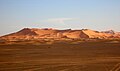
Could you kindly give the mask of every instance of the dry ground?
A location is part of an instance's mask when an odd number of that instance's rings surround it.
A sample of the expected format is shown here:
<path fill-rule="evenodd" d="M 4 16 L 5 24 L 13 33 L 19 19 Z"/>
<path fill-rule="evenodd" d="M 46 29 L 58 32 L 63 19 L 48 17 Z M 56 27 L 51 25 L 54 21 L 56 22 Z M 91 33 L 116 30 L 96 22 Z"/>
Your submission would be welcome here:
<path fill-rule="evenodd" d="M 0 45 L 0 71 L 120 71 L 120 42 L 116 43 L 99 42 L 95 42 L 96 41 L 92 42 L 81 42 L 76 44 L 64 43 L 45 44 L 36 45 L 30 44 L 23 44 L 25 45 L 20 44 L 2 45 Z"/>

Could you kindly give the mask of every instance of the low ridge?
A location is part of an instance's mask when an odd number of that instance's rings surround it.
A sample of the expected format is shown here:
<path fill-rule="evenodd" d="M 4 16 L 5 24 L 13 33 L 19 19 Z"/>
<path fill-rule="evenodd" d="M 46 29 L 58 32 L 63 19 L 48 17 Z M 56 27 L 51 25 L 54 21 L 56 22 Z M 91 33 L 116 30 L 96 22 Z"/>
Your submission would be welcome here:
<path fill-rule="evenodd" d="M 28 40 L 33 39 L 48 38 L 70 38 L 74 39 L 87 38 L 95 38 L 99 39 L 110 38 L 120 38 L 120 33 L 115 33 L 113 30 L 101 32 L 88 29 L 76 30 L 67 29 L 65 30 L 60 30 L 49 28 L 38 29 L 36 28 L 25 28 L 17 32 L 6 35 L 0 37 L 2 39 L 12 40 L 23 39 L 27 39 Z"/>

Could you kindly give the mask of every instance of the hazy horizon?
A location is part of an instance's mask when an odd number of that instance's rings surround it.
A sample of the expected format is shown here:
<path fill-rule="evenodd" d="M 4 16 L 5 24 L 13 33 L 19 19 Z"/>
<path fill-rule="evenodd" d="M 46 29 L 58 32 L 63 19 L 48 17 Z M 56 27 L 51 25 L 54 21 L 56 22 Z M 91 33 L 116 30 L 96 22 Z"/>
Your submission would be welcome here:
<path fill-rule="evenodd" d="M 85 29 L 83 28 L 89 29 L 101 31 L 109 30 L 113 29 L 111 30 L 119 31 L 120 33 L 120 0 L 0 0 L 0 35 L 4 35 L 13 32 L 15 32 L 21 29 L 26 27 L 35 28 L 49 28 L 66 29 L 70 29 L 68 28 L 75 29 Z"/>

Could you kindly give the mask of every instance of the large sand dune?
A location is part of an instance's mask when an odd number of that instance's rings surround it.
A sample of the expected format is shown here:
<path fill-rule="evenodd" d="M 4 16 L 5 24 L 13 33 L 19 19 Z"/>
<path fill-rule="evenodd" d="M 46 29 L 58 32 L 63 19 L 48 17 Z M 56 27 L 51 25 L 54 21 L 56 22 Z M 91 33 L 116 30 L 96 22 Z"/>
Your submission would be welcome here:
<path fill-rule="evenodd" d="M 64 38 L 77 39 L 86 38 L 84 39 L 91 38 L 103 39 L 116 38 L 120 38 L 120 34 L 118 33 L 111 33 L 111 30 L 109 34 L 109 31 L 103 32 L 96 31 L 88 29 L 76 30 L 67 29 L 65 30 L 60 30 L 49 28 L 40 29 L 34 28 L 25 28 L 17 32 L 2 36 L 0 39 L 15 40 L 23 39 L 28 40 L 34 39 L 47 38 L 56 38 L 54 39 L 59 38 Z"/>

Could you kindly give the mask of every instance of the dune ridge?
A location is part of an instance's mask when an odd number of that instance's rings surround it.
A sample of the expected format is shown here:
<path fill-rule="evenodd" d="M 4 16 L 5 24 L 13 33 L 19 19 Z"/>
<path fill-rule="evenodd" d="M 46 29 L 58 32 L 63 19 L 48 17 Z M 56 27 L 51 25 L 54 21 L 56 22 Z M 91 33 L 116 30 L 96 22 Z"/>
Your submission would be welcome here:
<path fill-rule="evenodd" d="M 59 39 L 58 38 L 60 39 L 61 38 L 66 38 L 77 39 L 86 38 L 84 39 L 93 38 L 101 39 L 114 38 L 120 38 L 120 33 L 115 32 L 110 30 L 111 31 L 101 31 L 103 32 L 88 29 L 74 30 L 69 29 L 61 30 L 50 28 L 45 28 L 41 29 L 37 28 L 23 28 L 23 29 L 17 32 L 6 35 L 0 37 L 0 39 L 6 39 L 13 40 L 17 39 L 15 40 L 20 39 L 24 39 L 28 40 L 33 39 L 37 39 L 44 38 L 42 39 L 47 38 L 52 38 L 57 39 L 55 38 Z"/>

